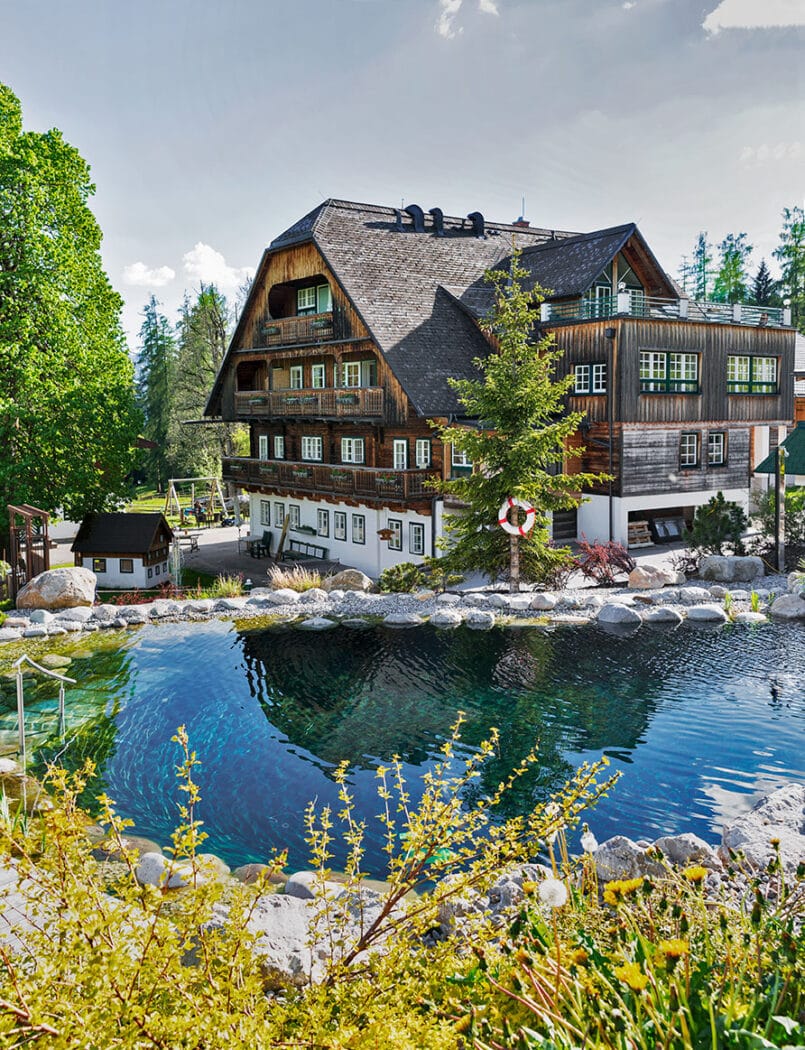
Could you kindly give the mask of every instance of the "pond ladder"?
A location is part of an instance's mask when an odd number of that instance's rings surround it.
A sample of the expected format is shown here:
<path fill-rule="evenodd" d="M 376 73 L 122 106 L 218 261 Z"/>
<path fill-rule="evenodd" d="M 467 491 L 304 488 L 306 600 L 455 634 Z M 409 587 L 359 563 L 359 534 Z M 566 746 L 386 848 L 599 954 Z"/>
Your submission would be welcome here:
<path fill-rule="evenodd" d="M 23 664 L 27 663 L 41 673 L 59 681 L 59 733 L 63 740 L 65 733 L 65 683 L 76 684 L 76 680 L 70 678 L 43 667 L 38 664 L 25 654 L 12 664 L 16 672 L 16 690 L 19 738 L 19 756 L 23 771 L 26 767 L 25 717 L 24 712 L 23 685 Z"/>

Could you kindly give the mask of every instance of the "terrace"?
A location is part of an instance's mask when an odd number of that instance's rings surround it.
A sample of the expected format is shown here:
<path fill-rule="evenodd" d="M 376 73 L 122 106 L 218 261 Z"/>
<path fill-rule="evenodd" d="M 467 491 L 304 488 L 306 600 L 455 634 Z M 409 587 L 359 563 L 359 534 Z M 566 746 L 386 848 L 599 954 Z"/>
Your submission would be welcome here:
<path fill-rule="evenodd" d="M 541 322 L 546 323 L 566 322 L 624 316 L 645 319 L 668 319 L 766 327 L 791 327 L 791 309 L 765 306 L 651 297 L 636 291 L 625 291 L 612 295 L 541 303 Z"/>

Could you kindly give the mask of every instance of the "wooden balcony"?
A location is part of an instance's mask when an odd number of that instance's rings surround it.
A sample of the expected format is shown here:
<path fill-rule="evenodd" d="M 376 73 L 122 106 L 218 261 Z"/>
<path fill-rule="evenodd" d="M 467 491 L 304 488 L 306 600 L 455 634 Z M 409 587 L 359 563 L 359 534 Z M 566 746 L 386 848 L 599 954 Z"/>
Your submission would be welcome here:
<path fill-rule="evenodd" d="M 268 319 L 257 327 L 256 336 L 256 345 L 261 347 L 290 346 L 313 344 L 348 338 L 349 334 L 343 331 L 344 326 L 342 318 L 336 318 L 333 311 L 322 313 L 275 319 Z"/>
<path fill-rule="evenodd" d="M 363 387 L 359 388 L 318 388 L 272 391 L 256 390 L 235 392 L 235 413 L 238 418 L 314 417 L 327 419 L 354 418 L 375 418 L 384 416 L 384 390 L 380 387 Z"/>
<path fill-rule="evenodd" d="M 223 479 L 237 485 L 284 489 L 380 501 L 400 501 L 416 499 L 428 499 L 434 494 L 427 482 L 437 477 L 436 472 L 424 470 L 398 470 L 341 464 L 327 464 L 299 461 L 262 460 L 251 458 L 224 458 L 223 463 Z"/>
<path fill-rule="evenodd" d="M 541 303 L 541 322 L 547 323 L 597 319 L 623 316 L 641 318 L 700 321 L 725 324 L 736 324 L 760 327 L 786 327 L 791 325 L 791 309 L 773 307 L 698 301 L 683 299 L 663 299 L 646 296 L 642 292 L 626 291 L 610 296 Z"/>

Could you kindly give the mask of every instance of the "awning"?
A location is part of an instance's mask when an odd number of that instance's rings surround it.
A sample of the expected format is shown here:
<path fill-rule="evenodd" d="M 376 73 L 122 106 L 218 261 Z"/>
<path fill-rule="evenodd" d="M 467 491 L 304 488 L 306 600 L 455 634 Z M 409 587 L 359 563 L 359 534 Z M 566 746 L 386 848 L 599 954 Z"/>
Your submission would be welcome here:
<path fill-rule="evenodd" d="M 799 421 L 795 428 L 780 445 L 788 452 L 785 464 L 786 475 L 805 475 L 805 422 Z M 754 469 L 754 473 L 774 474 L 776 469 L 776 459 L 777 453 L 775 449 Z"/>

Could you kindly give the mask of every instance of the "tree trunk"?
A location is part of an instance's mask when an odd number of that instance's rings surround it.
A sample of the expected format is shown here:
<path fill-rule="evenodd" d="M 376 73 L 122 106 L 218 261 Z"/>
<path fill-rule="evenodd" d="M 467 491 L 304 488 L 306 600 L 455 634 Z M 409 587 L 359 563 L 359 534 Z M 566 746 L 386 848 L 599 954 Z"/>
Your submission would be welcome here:
<path fill-rule="evenodd" d="M 519 533 L 515 533 L 510 536 L 510 574 L 509 589 L 510 593 L 515 593 L 519 591 L 520 574 L 519 555 Z M 515 529 L 519 524 L 519 507 L 512 507 L 511 522 Z"/>

